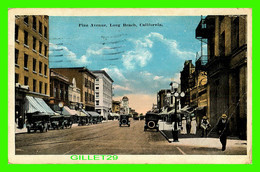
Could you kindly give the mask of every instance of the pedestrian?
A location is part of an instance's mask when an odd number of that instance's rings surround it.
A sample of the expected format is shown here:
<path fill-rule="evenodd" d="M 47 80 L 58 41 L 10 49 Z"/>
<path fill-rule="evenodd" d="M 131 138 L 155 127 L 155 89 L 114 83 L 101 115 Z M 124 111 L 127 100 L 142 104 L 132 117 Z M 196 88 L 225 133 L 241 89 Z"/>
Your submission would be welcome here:
<path fill-rule="evenodd" d="M 187 116 L 186 121 L 186 126 L 187 134 L 190 134 L 191 126 L 191 120 L 190 116 Z"/>
<path fill-rule="evenodd" d="M 202 137 L 206 136 L 207 138 L 207 133 L 210 126 L 209 122 L 206 116 L 203 116 L 203 118 L 201 122 L 201 125 L 200 125 L 202 129 L 202 133 L 201 137 Z"/>
<path fill-rule="evenodd" d="M 229 124 L 227 119 L 227 115 L 226 114 L 222 114 L 221 118 L 218 122 L 217 127 L 220 140 L 220 141 L 222 145 L 222 151 L 225 151 L 226 149 L 227 137 L 229 133 Z"/>
<path fill-rule="evenodd" d="M 192 117 L 191 122 L 191 127 L 190 134 L 194 134 L 195 136 L 196 132 L 197 126 L 196 118 L 194 117 Z"/>
<path fill-rule="evenodd" d="M 179 142 L 178 139 L 178 133 L 180 129 L 179 122 L 179 118 L 177 118 L 177 114 L 175 114 L 173 115 L 172 130 L 173 142 Z"/>
<path fill-rule="evenodd" d="M 186 125 L 186 119 L 184 116 L 182 119 L 182 125 L 180 133 L 183 134 L 187 134 Z"/>

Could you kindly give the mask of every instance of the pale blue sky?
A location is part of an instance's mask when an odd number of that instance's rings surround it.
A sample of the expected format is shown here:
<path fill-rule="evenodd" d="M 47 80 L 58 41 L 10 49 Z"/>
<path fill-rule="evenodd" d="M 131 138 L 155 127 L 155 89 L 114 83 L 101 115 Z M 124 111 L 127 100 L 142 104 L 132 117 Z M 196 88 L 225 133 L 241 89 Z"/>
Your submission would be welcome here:
<path fill-rule="evenodd" d="M 114 92 L 115 96 L 122 96 L 128 94 L 137 94 L 154 95 L 156 98 L 156 93 L 161 89 L 169 88 L 169 84 L 173 78 L 177 81 L 179 80 L 179 74 L 182 69 L 185 60 L 195 60 L 196 52 L 200 51 L 200 41 L 195 39 L 195 30 L 200 20 L 200 16 L 187 17 L 153 17 L 132 16 L 124 17 L 61 17 L 51 16 L 49 21 L 50 47 L 50 67 L 80 67 L 84 66 L 91 70 L 100 70 L 104 68 L 114 81 Z M 139 27 L 140 23 L 162 24 L 164 26 L 149 26 Z M 106 24 L 107 27 L 91 27 L 90 24 Z M 136 24 L 136 27 L 123 27 L 124 22 L 126 24 Z M 120 27 L 110 27 L 110 24 L 120 24 Z M 88 24 L 88 27 L 79 27 L 79 24 Z"/>

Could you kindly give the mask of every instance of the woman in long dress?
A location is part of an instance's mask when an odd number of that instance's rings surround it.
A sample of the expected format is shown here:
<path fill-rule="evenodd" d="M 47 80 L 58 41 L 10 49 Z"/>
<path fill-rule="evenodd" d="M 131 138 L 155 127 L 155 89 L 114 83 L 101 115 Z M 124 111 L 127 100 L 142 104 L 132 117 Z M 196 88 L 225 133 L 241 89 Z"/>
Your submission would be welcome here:
<path fill-rule="evenodd" d="M 180 132 L 182 134 L 187 134 L 186 125 L 186 119 L 184 116 L 182 119 L 182 128 Z"/>
<path fill-rule="evenodd" d="M 191 127 L 190 134 L 194 134 L 195 136 L 197 127 L 196 118 L 194 117 L 192 117 L 191 123 Z"/>

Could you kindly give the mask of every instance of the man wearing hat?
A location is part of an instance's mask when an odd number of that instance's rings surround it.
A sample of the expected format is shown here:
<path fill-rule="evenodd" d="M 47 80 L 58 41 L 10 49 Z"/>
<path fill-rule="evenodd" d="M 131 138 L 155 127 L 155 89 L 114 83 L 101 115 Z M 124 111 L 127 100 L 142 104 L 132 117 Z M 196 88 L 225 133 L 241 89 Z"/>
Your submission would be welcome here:
<path fill-rule="evenodd" d="M 229 133 L 229 125 L 228 121 L 227 116 L 226 114 L 222 114 L 221 119 L 219 121 L 217 125 L 218 133 L 220 136 L 220 141 L 222 145 L 222 151 L 225 151 L 226 147 L 227 137 Z"/>
<path fill-rule="evenodd" d="M 201 137 L 204 137 L 204 134 L 207 138 L 207 133 L 208 129 L 210 126 L 209 122 L 206 116 L 203 116 L 201 123 L 201 125 L 200 125 L 202 129 L 202 132 Z"/>

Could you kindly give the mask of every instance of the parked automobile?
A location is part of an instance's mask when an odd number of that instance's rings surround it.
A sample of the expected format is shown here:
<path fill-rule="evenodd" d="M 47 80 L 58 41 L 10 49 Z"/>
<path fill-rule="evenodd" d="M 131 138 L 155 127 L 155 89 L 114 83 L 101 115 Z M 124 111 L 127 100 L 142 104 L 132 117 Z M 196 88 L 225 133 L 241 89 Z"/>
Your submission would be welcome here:
<path fill-rule="evenodd" d="M 26 126 L 27 128 L 27 132 L 30 133 L 32 129 L 35 133 L 38 129 L 41 132 L 47 132 L 48 130 L 48 125 L 50 117 L 49 115 L 46 115 L 39 112 L 35 112 L 37 113 L 29 113 L 25 114 L 27 115 L 27 122 Z"/>
<path fill-rule="evenodd" d="M 85 116 L 81 116 L 80 118 L 79 116 L 78 126 L 82 126 L 87 124 L 87 117 Z"/>
<path fill-rule="evenodd" d="M 159 126 L 158 122 L 160 117 L 157 113 L 149 112 L 147 114 L 146 112 L 145 121 L 144 131 L 146 131 L 148 129 L 156 129 L 157 133 L 159 130 Z"/>
<path fill-rule="evenodd" d="M 50 119 L 50 123 L 49 128 L 55 129 L 59 130 L 57 129 L 64 129 L 64 117 L 59 115 L 54 115 L 56 116 L 51 116 Z"/>
<path fill-rule="evenodd" d="M 73 123 L 73 120 L 71 116 L 64 116 L 64 127 L 67 128 L 71 128 Z"/>
<path fill-rule="evenodd" d="M 128 125 L 126 126 L 130 127 L 130 124 L 129 115 L 120 115 L 119 122 L 119 126 L 121 127 L 123 125 Z"/>

